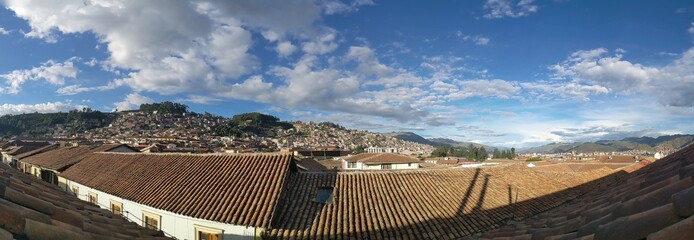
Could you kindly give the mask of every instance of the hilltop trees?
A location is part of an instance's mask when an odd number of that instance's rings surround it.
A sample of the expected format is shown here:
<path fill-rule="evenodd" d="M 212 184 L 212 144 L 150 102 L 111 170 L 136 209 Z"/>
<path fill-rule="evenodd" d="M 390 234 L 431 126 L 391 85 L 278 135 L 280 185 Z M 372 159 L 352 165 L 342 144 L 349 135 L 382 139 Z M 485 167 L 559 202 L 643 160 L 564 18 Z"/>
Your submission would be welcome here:
<path fill-rule="evenodd" d="M 218 136 L 235 136 L 240 137 L 244 133 L 252 133 L 258 135 L 270 136 L 275 132 L 270 130 L 278 128 L 285 129 L 289 129 L 293 127 L 292 124 L 281 121 L 275 116 L 263 114 L 255 112 L 245 113 L 233 116 L 227 124 L 217 126 L 214 130 L 214 134 Z"/>
<path fill-rule="evenodd" d="M 502 150 L 500 151 L 497 149 L 494 150 L 492 158 L 503 158 L 512 159 L 516 157 L 516 153 L 515 148 L 511 148 L 510 150 Z"/>
<path fill-rule="evenodd" d="M 444 145 L 441 145 L 434 150 L 431 154 L 431 156 L 436 157 L 464 157 L 470 160 L 481 161 L 486 160 L 489 156 L 485 148 L 481 146 L 479 148 L 472 145 L 467 146 L 469 147 L 462 146 L 457 148 Z"/>
<path fill-rule="evenodd" d="M 143 104 L 140 105 L 139 111 L 146 112 L 152 112 L 156 111 L 159 113 L 164 113 L 179 114 L 188 113 L 188 106 L 184 104 L 179 103 L 175 103 L 168 101 L 167 101 L 159 103 Z"/>

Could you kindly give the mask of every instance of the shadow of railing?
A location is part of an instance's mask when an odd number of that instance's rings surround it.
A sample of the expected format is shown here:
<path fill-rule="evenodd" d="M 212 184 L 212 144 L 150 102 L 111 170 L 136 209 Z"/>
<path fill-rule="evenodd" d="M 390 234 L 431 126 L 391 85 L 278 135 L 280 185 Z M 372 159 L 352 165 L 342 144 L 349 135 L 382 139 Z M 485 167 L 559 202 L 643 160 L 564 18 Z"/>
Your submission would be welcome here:
<path fill-rule="evenodd" d="M 482 170 L 477 167 L 468 182 L 462 195 L 448 199 L 458 203 L 457 210 L 451 215 L 445 216 L 437 208 L 428 208 L 424 205 L 446 204 L 435 199 L 436 203 L 418 204 L 393 198 L 393 196 L 406 196 L 413 193 L 439 195 L 420 186 L 386 186 L 398 181 L 397 176 L 380 173 L 294 173 L 280 201 L 279 217 L 274 218 L 272 225 L 266 234 L 266 238 L 321 239 L 338 239 L 345 238 L 368 239 L 394 238 L 399 239 L 457 239 L 494 229 L 507 224 L 554 209 L 565 204 L 598 187 L 610 186 L 629 174 L 624 171 L 617 171 L 606 176 L 558 191 L 532 198 L 518 201 L 519 194 L 523 196 L 525 190 L 511 184 L 504 184 L 496 189 L 490 189 L 490 183 L 496 176 L 486 174 L 481 178 Z M 334 197 L 343 198 L 331 203 L 308 202 L 320 187 L 340 188 Z M 376 184 L 371 190 L 380 192 L 359 191 L 368 188 L 365 184 Z M 498 203 L 496 207 L 489 208 L 487 201 Z M 388 219 L 382 219 L 378 216 L 404 216 Z M 489 191 L 494 191 L 496 198 L 487 197 Z M 383 174 L 376 177 L 367 180 L 369 174 Z M 386 191 L 401 191 L 397 194 L 391 194 Z M 433 181 L 445 181 L 444 177 Z M 349 183 L 342 182 L 349 178 Z M 421 181 L 432 181 L 430 178 Z M 400 203 L 407 203 L 399 207 Z M 388 179 L 382 182 L 381 178 Z M 417 211 L 406 212 L 412 209 Z"/>

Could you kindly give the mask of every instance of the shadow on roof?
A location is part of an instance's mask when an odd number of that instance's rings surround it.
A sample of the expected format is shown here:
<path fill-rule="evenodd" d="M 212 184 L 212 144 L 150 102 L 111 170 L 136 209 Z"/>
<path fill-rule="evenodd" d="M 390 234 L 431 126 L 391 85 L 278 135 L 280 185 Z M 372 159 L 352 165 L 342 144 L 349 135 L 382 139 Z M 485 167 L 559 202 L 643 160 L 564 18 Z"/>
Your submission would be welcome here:
<path fill-rule="evenodd" d="M 477 169 L 364 173 L 293 173 L 288 179 L 275 216 L 266 237 L 272 239 L 354 239 L 392 238 L 399 239 L 460 239 L 464 238 L 507 239 L 512 236 L 521 239 L 572 239 L 582 237 L 593 239 L 642 239 L 655 233 L 670 238 L 683 229 L 694 229 L 694 178 L 694 145 L 633 172 L 603 168 L 581 173 L 542 172 L 521 167 L 502 167 Z M 315 201 L 318 190 L 328 188 L 333 190 L 331 202 Z"/>

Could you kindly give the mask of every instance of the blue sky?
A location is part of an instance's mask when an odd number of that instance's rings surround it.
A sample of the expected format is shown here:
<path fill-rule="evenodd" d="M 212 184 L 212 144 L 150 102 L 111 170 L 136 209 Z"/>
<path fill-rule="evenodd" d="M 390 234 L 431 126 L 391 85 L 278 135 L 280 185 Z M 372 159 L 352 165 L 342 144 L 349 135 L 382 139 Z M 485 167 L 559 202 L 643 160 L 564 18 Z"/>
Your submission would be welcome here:
<path fill-rule="evenodd" d="M 257 111 L 275 115 L 285 120 L 332 121 L 349 127 L 380 132 L 411 131 L 427 137 L 442 137 L 509 147 L 526 147 L 560 141 L 580 141 L 694 132 L 694 3 L 687 1 L 536 1 L 528 0 L 440 1 L 433 2 L 360 0 L 280 1 L 48 1 L 4 0 L 0 15 L 0 114 L 65 111 L 85 107 L 106 111 L 134 109 L 142 103 L 168 101 L 184 102 L 194 111 L 229 116 L 244 112 Z"/>

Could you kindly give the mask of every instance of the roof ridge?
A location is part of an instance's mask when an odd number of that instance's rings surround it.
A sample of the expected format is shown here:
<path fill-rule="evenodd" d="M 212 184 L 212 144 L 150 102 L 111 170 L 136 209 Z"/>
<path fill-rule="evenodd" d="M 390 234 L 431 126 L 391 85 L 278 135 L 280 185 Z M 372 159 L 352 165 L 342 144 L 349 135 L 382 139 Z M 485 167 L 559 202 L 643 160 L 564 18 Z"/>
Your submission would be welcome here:
<path fill-rule="evenodd" d="M 272 152 L 262 153 L 157 153 L 135 152 L 93 152 L 96 154 L 103 154 L 126 155 L 152 155 L 156 156 L 165 155 L 190 156 L 278 156 L 293 155 L 293 153 Z"/>

